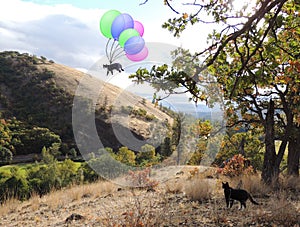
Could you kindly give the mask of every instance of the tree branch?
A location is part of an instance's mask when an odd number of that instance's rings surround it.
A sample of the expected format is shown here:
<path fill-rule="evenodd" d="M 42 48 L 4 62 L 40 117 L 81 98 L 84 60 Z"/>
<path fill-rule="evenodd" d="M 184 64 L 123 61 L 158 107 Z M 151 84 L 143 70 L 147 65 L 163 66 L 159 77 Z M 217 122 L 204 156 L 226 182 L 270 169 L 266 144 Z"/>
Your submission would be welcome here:
<path fill-rule="evenodd" d="M 231 99 L 234 91 L 236 88 L 239 81 L 239 76 L 241 73 L 245 68 L 252 56 L 254 56 L 264 41 L 267 35 L 273 26 L 280 11 L 284 4 L 287 0 L 277 0 L 264 9 L 263 4 L 259 11 L 251 17 L 251 19 L 245 24 L 244 28 L 240 30 L 234 34 L 232 35 L 236 38 L 233 40 L 235 40 L 242 34 L 251 28 L 251 26 L 255 18 L 253 18 L 256 14 L 257 18 L 257 23 L 260 21 L 263 16 L 264 15 L 272 9 L 278 4 L 279 4 L 278 9 L 277 9 L 275 14 L 271 19 L 268 27 L 265 31 L 263 36 L 259 43 L 257 44 L 255 49 L 247 58 L 245 62 L 243 62 L 242 66 L 239 70 L 237 74 L 236 80 L 230 95 L 229 94 L 229 99 Z M 263 3 L 267 3 L 266 6 L 272 0 L 268 0 Z M 230 41 L 230 38 L 226 44 Z M 216 55 L 215 60 L 217 57 Z"/>
<path fill-rule="evenodd" d="M 148 1 L 149 0 L 145 0 L 145 1 L 139 4 L 139 5 L 143 5 L 147 3 Z"/>
<path fill-rule="evenodd" d="M 164 0 L 165 4 L 174 12 L 177 14 L 179 14 L 179 12 L 177 11 L 170 5 L 169 0 Z"/>

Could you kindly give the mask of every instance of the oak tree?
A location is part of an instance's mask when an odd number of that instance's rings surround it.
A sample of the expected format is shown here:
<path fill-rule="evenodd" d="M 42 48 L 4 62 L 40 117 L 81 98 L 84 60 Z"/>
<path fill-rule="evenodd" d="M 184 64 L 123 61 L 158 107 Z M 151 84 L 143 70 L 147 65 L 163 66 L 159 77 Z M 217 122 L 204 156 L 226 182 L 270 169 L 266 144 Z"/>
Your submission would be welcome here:
<path fill-rule="evenodd" d="M 271 182 L 274 178 L 277 179 L 280 171 L 279 167 L 286 149 L 288 147 L 288 174 L 299 175 L 299 161 L 300 151 L 296 144 L 300 142 L 300 106 L 299 102 L 300 76 L 300 17 L 300 0 L 257 0 L 254 5 L 253 2 L 245 2 L 243 6 L 236 10 L 232 0 L 221 0 L 183 1 L 183 5 L 189 6 L 195 10 L 191 13 L 180 12 L 180 8 L 174 7 L 176 1 L 164 0 L 165 4 L 178 16 L 165 22 L 162 26 L 178 37 L 189 26 L 200 23 L 217 25 L 208 37 L 208 46 L 193 55 L 179 48 L 177 52 L 173 52 L 174 59 L 173 66 L 153 66 L 151 70 L 141 69 L 131 76 L 138 82 L 147 81 L 154 84 L 158 81 L 171 81 L 171 87 L 163 86 L 159 88 L 167 90 L 170 94 L 176 92 L 176 88 L 180 87 L 191 94 L 195 102 L 200 100 L 213 104 L 215 95 L 211 95 L 211 87 L 218 87 L 221 91 L 221 95 L 228 118 L 227 126 L 246 125 L 250 129 L 262 128 L 265 135 L 265 150 L 262 177 L 265 182 Z M 276 139 L 282 142 L 277 152 L 275 148 Z M 141 3 L 146 4 L 149 0 Z"/>

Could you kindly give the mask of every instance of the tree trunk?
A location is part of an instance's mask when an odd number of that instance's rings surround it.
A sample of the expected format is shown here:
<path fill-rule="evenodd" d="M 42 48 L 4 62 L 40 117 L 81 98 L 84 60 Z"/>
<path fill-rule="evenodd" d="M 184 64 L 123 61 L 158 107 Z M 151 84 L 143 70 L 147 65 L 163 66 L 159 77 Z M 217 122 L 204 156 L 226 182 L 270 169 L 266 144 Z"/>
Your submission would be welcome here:
<path fill-rule="evenodd" d="M 245 146 L 246 140 L 244 136 L 243 136 L 241 141 L 240 144 L 239 149 L 239 153 L 245 157 Z"/>
<path fill-rule="evenodd" d="M 274 112 L 275 114 L 274 107 L 274 103 L 271 99 L 269 105 L 268 110 L 266 115 L 265 130 L 265 148 L 266 150 L 264 156 L 263 168 L 262 173 L 262 177 L 263 181 L 267 184 L 270 184 L 274 179 L 278 178 L 279 172 L 279 165 L 278 167 L 275 165 L 276 159 L 275 143 L 274 120 Z"/>
<path fill-rule="evenodd" d="M 288 151 L 288 175 L 299 176 L 299 168 L 300 150 L 300 145 L 299 147 L 300 141 L 300 129 L 298 126 L 295 131 L 296 134 L 289 140 Z"/>

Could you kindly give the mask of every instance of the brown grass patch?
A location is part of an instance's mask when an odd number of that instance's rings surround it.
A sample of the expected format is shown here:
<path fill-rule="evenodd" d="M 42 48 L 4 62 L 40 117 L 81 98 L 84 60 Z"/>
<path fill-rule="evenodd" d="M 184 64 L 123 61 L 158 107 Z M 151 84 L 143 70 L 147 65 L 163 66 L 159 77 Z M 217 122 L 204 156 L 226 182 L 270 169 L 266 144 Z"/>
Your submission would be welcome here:
<path fill-rule="evenodd" d="M 184 191 L 184 187 L 185 181 L 186 180 L 180 179 L 176 181 L 171 181 L 166 183 L 165 185 L 165 189 L 166 193 L 178 194 L 183 192 Z"/>
<path fill-rule="evenodd" d="M 258 222 L 266 225 L 272 223 L 273 225 L 280 226 L 299 226 L 300 218 L 300 214 L 299 209 L 298 209 L 293 205 L 291 201 L 288 200 L 288 196 L 286 192 L 281 191 L 277 195 L 277 196 L 272 198 L 269 203 L 268 206 L 269 209 L 257 215 Z"/>
<path fill-rule="evenodd" d="M 270 193 L 271 188 L 262 182 L 260 175 L 245 175 L 237 177 L 236 177 L 232 179 L 229 183 L 233 188 L 239 188 L 247 190 L 250 194 L 258 196 L 264 196 Z M 231 181 L 231 185 L 230 183 Z"/>
<path fill-rule="evenodd" d="M 101 181 L 95 183 L 84 185 L 76 185 L 66 189 L 62 190 L 55 191 L 43 197 L 43 203 L 47 204 L 53 209 L 64 206 L 68 203 L 80 200 L 83 198 L 91 198 L 89 197 L 96 198 L 107 194 L 111 194 L 115 189 L 115 185 L 110 182 L 105 182 Z"/>
<path fill-rule="evenodd" d="M 116 187 L 113 183 L 109 182 L 98 182 L 94 183 L 85 185 L 76 185 L 66 189 L 53 191 L 48 194 L 41 197 L 37 194 L 33 194 L 29 200 L 23 203 L 18 200 L 14 198 L 8 200 L 1 204 L 0 209 L 0 216 L 6 215 L 12 212 L 16 211 L 16 209 L 24 207 L 25 203 L 30 205 L 27 206 L 33 211 L 40 209 L 41 205 L 46 205 L 52 210 L 59 209 L 66 206 L 72 202 L 79 201 L 85 198 L 96 198 L 105 195 L 113 193 Z"/>
<path fill-rule="evenodd" d="M 35 211 L 39 209 L 40 207 L 41 200 L 40 196 L 36 193 L 34 193 L 33 195 L 32 193 L 31 199 L 30 197 L 29 203 L 31 207 L 32 211 Z"/>
<path fill-rule="evenodd" d="M 167 199 L 165 197 L 161 197 L 161 194 L 153 193 L 148 193 L 144 191 L 132 190 L 126 202 L 126 204 L 122 204 L 122 206 L 126 205 L 122 211 L 122 212 L 117 213 L 110 207 L 102 211 L 101 216 L 102 217 L 99 221 L 99 226 L 133 226 L 137 227 L 150 226 L 161 226 L 169 219 L 171 219 L 171 213 L 167 211 L 170 210 Z M 116 205 L 113 202 L 111 205 L 112 206 Z"/>
<path fill-rule="evenodd" d="M 291 190 L 295 192 L 300 192 L 300 182 L 299 177 L 293 176 L 288 176 L 290 177 L 286 177 L 282 179 L 280 183 L 281 183 L 281 188 L 284 190 Z"/>
<path fill-rule="evenodd" d="M 12 212 L 15 212 L 20 205 L 21 203 L 20 201 L 14 198 L 11 198 L 7 200 L 0 205 L 0 216 L 6 215 Z"/>
<path fill-rule="evenodd" d="M 193 179 L 187 182 L 185 185 L 184 191 L 187 197 L 191 199 L 193 201 L 197 201 L 202 202 L 208 200 L 212 198 L 212 194 L 214 186 L 213 185 L 211 180 L 207 179 L 195 178 L 197 179 Z"/>

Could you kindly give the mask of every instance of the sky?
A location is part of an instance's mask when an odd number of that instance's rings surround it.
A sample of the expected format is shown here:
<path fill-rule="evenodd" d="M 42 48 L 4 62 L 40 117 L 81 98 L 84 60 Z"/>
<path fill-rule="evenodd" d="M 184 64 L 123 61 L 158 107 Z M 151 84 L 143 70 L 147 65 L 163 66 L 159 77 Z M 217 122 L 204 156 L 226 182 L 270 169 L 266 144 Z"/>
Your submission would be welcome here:
<path fill-rule="evenodd" d="M 13 50 L 30 53 L 39 56 L 43 56 L 56 62 L 80 69 L 87 69 L 93 65 L 96 61 L 104 55 L 104 51 L 107 40 L 101 33 L 99 27 L 99 23 L 102 15 L 108 10 L 115 9 L 123 13 L 129 13 L 134 19 L 143 23 L 145 29 L 144 38 L 145 42 L 158 42 L 170 44 L 196 50 L 196 47 L 205 45 L 206 39 L 206 33 L 202 28 L 201 32 L 195 32 L 195 30 L 186 31 L 181 38 L 174 38 L 172 34 L 161 26 L 168 18 L 172 18 L 177 15 L 164 5 L 162 0 L 149 0 L 147 4 L 139 5 L 144 1 L 142 0 L 57 0 L 0 0 L 2 3 L 0 9 L 0 51 L 9 50 Z"/>
<path fill-rule="evenodd" d="M 91 72 L 93 67 L 98 63 L 98 71 L 104 75 L 104 71 L 101 70 L 105 53 L 105 46 L 108 39 L 103 36 L 100 31 L 99 24 L 102 15 L 109 10 L 114 9 L 124 13 L 128 13 L 136 20 L 140 21 L 143 25 L 145 30 L 143 38 L 152 48 L 149 52 L 150 59 L 154 60 L 170 53 L 169 46 L 179 47 L 179 46 L 195 51 L 203 49 L 206 45 L 206 37 L 213 27 L 211 26 L 197 25 L 192 28 L 185 31 L 180 38 L 176 38 L 168 31 L 162 28 L 162 24 L 170 18 L 178 16 L 171 9 L 164 5 L 162 0 L 148 0 L 147 4 L 140 5 L 145 0 L 0 0 L 1 4 L 0 11 L 0 51 L 5 51 L 12 50 L 44 57 L 57 63 L 61 64 L 87 72 Z M 117 77 L 106 77 L 102 78 L 126 89 L 133 91 L 131 81 L 128 81 L 127 75 L 122 74 Z M 188 97 L 171 97 L 170 103 L 180 104 L 189 98 Z M 179 0 L 177 5 L 173 6 L 183 11 L 184 9 Z M 189 7 L 185 12 L 192 12 L 193 8 Z M 165 63 L 162 58 L 159 63 Z M 192 110 L 195 107 L 191 105 Z"/>

